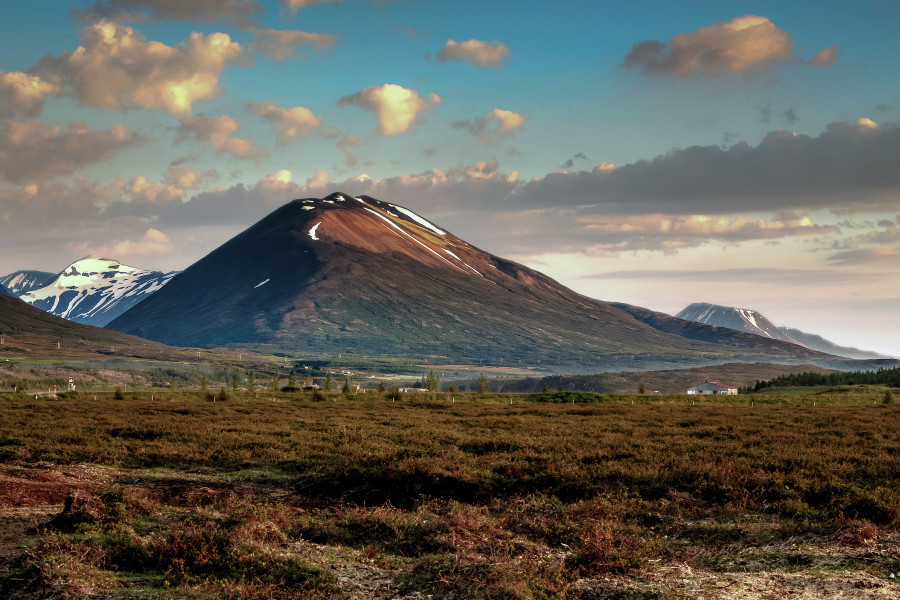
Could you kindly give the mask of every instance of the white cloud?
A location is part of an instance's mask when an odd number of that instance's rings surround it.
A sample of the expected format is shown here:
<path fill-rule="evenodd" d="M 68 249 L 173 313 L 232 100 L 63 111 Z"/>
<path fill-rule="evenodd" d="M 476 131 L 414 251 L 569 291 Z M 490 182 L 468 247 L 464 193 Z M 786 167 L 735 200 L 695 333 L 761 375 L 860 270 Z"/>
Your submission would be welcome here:
<path fill-rule="evenodd" d="M 183 141 L 189 138 L 193 138 L 200 142 L 209 142 L 219 154 L 228 154 L 238 159 L 253 160 L 257 161 L 269 155 L 264 149 L 257 149 L 251 141 L 244 139 L 231 137 L 240 127 L 236 119 L 223 115 L 209 118 L 199 118 L 191 116 L 181 118 L 177 141 Z"/>
<path fill-rule="evenodd" d="M 596 251 L 601 250 L 605 253 L 644 250 L 671 252 L 706 244 L 713 240 L 729 243 L 734 243 L 751 240 L 775 240 L 805 236 L 821 236 L 839 233 L 840 229 L 836 226 L 816 224 L 807 216 L 794 219 L 775 219 L 702 215 L 658 215 L 581 215 L 573 217 L 569 224 L 569 236 L 567 252 L 589 247 Z"/>
<path fill-rule="evenodd" d="M 172 47 L 156 41 L 148 42 L 145 37 L 131 28 L 108 21 L 100 21 L 80 30 L 81 44 L 75 51 L 45 56 L 33 69 L 41 78 L 56 86 L 70 90 L 81 104 L 95 107 L 125 110 L 145 108 L 163 110 L 175 114 L 190 114 L 194 102 L 214 98 L 220 94 L 218 79 L 224 67 L 243 59 L 244 49 L 224 33 L 213 33 L 205 36 L 194 31 L 184 43 Z"/>
<path fill-rule="evenodd" d="M 174 248 L 168 236 L 156 229 L 150 228 L 137 240 L 122 240 L 99 246 L 93 246 L 86 243 L 69 246 L 77 253 L 86 253 L 93 256 L 107 256 L 126 260 L 130 257 L 143 257 L 162 254 L 168 254 L 173 252 Z"/>
<path fill-rule="evenodd" d="M 271 58 L 279 61 L 294 57 L 303 46 L 312 46 L 321 51 L 335 45 L 335 35 L 313 33 L 297 30 L 279 30 L 255 28 L 250 30 L 254 37 L 254 42 L 251 49 L 254 53 Z"/>
<path fill-rule="evenodd" d="M 750 75 L 757 71 L 766 69 L 775 63 L 788 60 L 791 56 L 794 47 L 790 34 L 780 29 L 766 17 L 747 15 L 677 35 L 665 42 L 650 40 L 636 44 L 625 58 L 624 65 L 628 68 L 641 69 L 643 75 L 663 75 L 681 78 L 697 75 L 714 77 L 724 73 Z"/>
<path fill-rule="evenodd" d="M 155 20 L 184 21 L 211 23 L 223 19 L 239 26 L 246 26 L 255 19 L 255 15 L 264 9 L 254 0 L 98 0 L 84 9 L 75 8 L 71 12 L 77 18 L 84 21 L 110 20 L 120 22 L 134 22 L 143 21 L 148 17 Z"/>
<path fill-rule="evenodd" d="M 358 165 L 360 157 L 357 155 L 352 153 L 350 149 L 360 146 L 363 144 L 362 140 L 356 136 L 345 135 L 336 142 L 337 147 L 344 153 L 346 163 L 348 167 L 354 167 Z"/>
<path fill-rule="evenodd" d="M 343 0 L 279 0 L 282 6 L 287 7 L 292 14 L 296 13 L 298 9 L 316 5 L 332 3 L 339 3 Z"/>
<path fill-rule="evenodd" d="M 809 62 L 812 66 L 824 68 L 832 67 L 837 61 L 840 55 L 840 47 L 836 45 L 825 48 L 816 53 L 812 59 Z"/>
<path fill-rule="evenodd" d="M 307 134 L 310 129 L 321 126 L 322 120 L 321 115 L 314 115 L 310 109 L 306 107 L 298 106 L 286 109 L 278 107 L 274 102 L 249 102 L 246 106 L 247 110 L 256 114 L 267 120 L 276 132 L 279 143 L 300 139 Z"/>
<path fill-rule="evenodd" d="M 522 129 L 529 117 L 512 111 L 496 108 L 486 115 L 472 120 L 456 121 L 451 125 L 457 129 L 464 129 L 474 136 L 478 137 L 483 143 L 489 144 L 500 138 L 507 137 Z"/>
<path fill-rule="evenodd" d="M 508 47 L 500 41 L 489 42 L 472 39 L 459 43 L 450 38 L 444 47 L 437 53 L 436 57 L 439 62 L 466 61 L 480 68 L 493 67 L 499 67 L 510 54 Z"/>
<path fill-rule="evenodd" d="M 293 176 L 292 172 L 286 169 L 282 169 L 274 173 L 266 176 L 258 182 L 260 187 L 267 189 L 291 189 L 293 182 Z"/>
<path fill-rule="evenodd" d="M 177 167 L 171 166 L 168 170 L 165 180 L 161 182 L 149 181 L 147 177 L 142 175 L 132 178 L 129 189 L 133 202 L 158 205 L 163 205 L 182 200 L 187 192 L 198 189 L 201 184 L 214 177 L 215 172 L 201 173 L 192 168 L 181 166 Z"/>
<path fill-rule="evenodd" d="M 900 263 L 900 249 L 892 248 L 866 248 L 839 252 L 829 257 L 828 261 L 833 264 L 838 265 L 882 265 L 896 268 Z"/>
<path fill-rule="evenodd" d="M 325 170 L 317 170 L 312 177 L 308 178 L 305 187 L 310 190 L 321 190 L 328 187 L 332 181 L 330 176 Z"/>
<path fill-rule="evenodd" d="M 60 86 L 43 80 L 37 75 L 17 71 L 8 73 L 0 71 L 0 118 L 8 118 L 18 114 L 28 117 L 36 117 L 41 111 L 46 97 L 59 94 L 61 90 Z"/>
<path fill-rule="evenodd" d="M 433 93 L 422 99 L 415 90 L 404 88 L 395 84 L 387 84 L 382 86 L 370 86 L 360 92 L 341 98 L 338 103 L 340 106 L 353 105 L 361 107 L 374 113 L 379 131 L 383 135 L 388 137 L 398 135 L 407 131 L 415 124 L 420 113 L 426 112 L 443 103 L 440 97 Z"/>
<path fill-rule="evenodd" d="M 164 211 L 159 215 L 158 223 L 167 227 L 181 229 L 210 226 L 212 227 L 225 226 L 236 228 L 235 233 L 243 229 L 285 203 L 302 195 L 304 189 L 293 181 L 293 174 L 288 169 L 283 169 L 264 177 L 254 184 L 248 186 L 243 184 L 202 192 L 192 197 L 186 202 L 173 205 L 170 210 Z M 319 181 L 324 181 L 324 177 L 320 176 Z"/>
<path fill-rule="evenodd" d="M 716 146 L 693 146 L 613 169 L 550 174 L 529 183 L 503 203 L 522 208 L 544 204 L 548 198 L 554 198 L 557 204 L 605 214 L 730 214 L 779 210 L 819 208 L 845 212 L 883 210 L 895 211 L 900 190 L 900 171 L 896 167 L 896 156 L 900 155 L 900 128 L 895 124 L 878 124 L 866 117 L 853 122 L 830 123 L 819 136 L 814 137 L 778 130 L 771 132 L 756 147 L 742 142 L 727 148 Z"/>
<path fill-rule="evenodd" d="M 0 126 L 0 181 L 20 182 L 42 181 L 71 173 L 83 166 L 112 158 L 121 150 L 144 143 L 146 139 L 123 125 L 114 125 L 107 130 L 93 130 L 85 122 L 71 122 L 64 131 L 58 126 L 37 122 L 1 121 Z"/>

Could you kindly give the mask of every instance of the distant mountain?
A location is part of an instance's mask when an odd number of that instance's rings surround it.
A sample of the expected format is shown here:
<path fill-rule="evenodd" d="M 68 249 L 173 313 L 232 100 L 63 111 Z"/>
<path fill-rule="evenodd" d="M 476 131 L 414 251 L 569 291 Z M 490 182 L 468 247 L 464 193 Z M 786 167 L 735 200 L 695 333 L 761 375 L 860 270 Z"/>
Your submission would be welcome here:
<path fill-rule="evenodd" d="M 731 307 L 706 303 L 693 303 L 678 313 L 675 318 L 751 333 L 771 339 L 775 339 L 797 344 L 818 351 L 839 356 L 857 359 L 880 359 L 889 357 L 872 352 L 837 345 L 817 335 L 806 333 L 797 329 L 776 326 L 758 312 L 750 309 Z"/>
<path fill-rule="evenodd" d="M 57 274 L 48 272 L 31 270 L 20 270 L 0 278 L 0 285 L 4 286 L 16 296 L 36 288 L 44 287 L 53 281 L 57 276 Z"/>
<path fill-rule="evenodd" d="M 439 360 L 563 367 L 578 372 L 748 361 L 810 362 L 824 356 L 792 344 L 685 322 L 659 313 L 590 299 L 523 265 L 481 251 L 408 209 L 366 196 L 357 197 L 336 193 L 322 199 L 305 199 L 289 202 L 173 278 L 165 287 L 108 324 L 110 328 L 170 344 L 198 346 L 258 346 L 297 354 L 350 352 L 367 355 L 434 356 Z M 677 329 L 692 329 L 691 335 L 682 335 Z"/>
<path fill-rule="evenodd" d="M 15 297 L 13 293 L 0 283 L 0 295 L 4 296 Z"/>
<path fill-rule="evenodd" d="M 161 358 L 179 355 L 181 349 L 170 349 L 160 344 L 117 332 L 65 320 L 29 305 L 14 297 L 0 295 L 0 337 L 2 341 L 0 348 L 0 357 L 21 356 L 38 356 L 52 358 L 79 356 L 107 356 Z"/>
<path fill-rule="evenodd" d="M 102 327 L 161 288 L 176 274 L 142 270 L 122 264 L 115 260 L 91 258 L 85 258 L 71 264 L 45 286 L 32 289 L 19 295 L 21 299 L 36 307 L 63 318 L 82 323 Z"/>
<path fill-rule="evenodd" d="M 798 341 L 780 331 L 776 326 L 758 312 L 748 309 L 724 306 L 706 303 L 692 303 L 677 314 L 676 318 L 743 331 L 766 337 L 797 344 Z"/>

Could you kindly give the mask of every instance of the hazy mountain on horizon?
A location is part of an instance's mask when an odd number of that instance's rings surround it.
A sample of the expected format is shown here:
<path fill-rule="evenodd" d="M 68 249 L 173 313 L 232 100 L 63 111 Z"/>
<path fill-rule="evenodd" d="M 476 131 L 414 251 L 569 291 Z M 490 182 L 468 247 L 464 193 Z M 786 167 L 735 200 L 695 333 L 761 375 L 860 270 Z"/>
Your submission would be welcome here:
<path fill-rule="evenodd" d="M 818 351 L 854 359 L 883 359 L 892 357 L 873 352 L 838 345 L 817 335 L 804 332 L 795 328 L 776 326 L 759 312 L 749 309 L 700 302 L 691 304 L 675 315 L 678 318 L 700 323 L 733 329 L 797 344 Z"/>
<path fill-rule="evenodd" d="M 494 364 L 563 366 L 574 371 L 619 370 L 741 360 L 814 361 L 824 356 L 796 345 L 729 330 L 689 323 L 637 307 L 604 302 L 582 296 L 537 271 L 479 250 L 406 208 L 369 197 L 335 193 L 321 199 L 301 199 L 287 203 L 175 276 L 165 287 L 108 324 L 110 328 L 173 345 L 207 346 L 246 345 L 297 353 L 314 352 L 404 356 L 434 356 L 441 360 Z"/>

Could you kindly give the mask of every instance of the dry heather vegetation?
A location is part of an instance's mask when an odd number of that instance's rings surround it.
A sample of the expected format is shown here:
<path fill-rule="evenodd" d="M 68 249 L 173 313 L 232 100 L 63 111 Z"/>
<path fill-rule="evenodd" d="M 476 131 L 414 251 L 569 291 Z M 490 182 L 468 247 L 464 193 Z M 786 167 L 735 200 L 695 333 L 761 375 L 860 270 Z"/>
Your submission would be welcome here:
<path fill-rule="evenodd" d="M 900 569 L 900 412 L 896 404 L 882 404 L 875 393 L 857 396 L 845 391 L 835 396 L 819 395 L 816 403 L 787 396 L 722 399 L 706 399 L 550 394 L 546 396 L 434 395 L 395 401 L 373 394 L 358 397 L 266 393 L 252 399 L 240 394 L 219 402 L 187 395 L 98 393 L 63 399 L 5 398 L 0 407 L 0 598 L 586 598 L 898 598 Z"/>

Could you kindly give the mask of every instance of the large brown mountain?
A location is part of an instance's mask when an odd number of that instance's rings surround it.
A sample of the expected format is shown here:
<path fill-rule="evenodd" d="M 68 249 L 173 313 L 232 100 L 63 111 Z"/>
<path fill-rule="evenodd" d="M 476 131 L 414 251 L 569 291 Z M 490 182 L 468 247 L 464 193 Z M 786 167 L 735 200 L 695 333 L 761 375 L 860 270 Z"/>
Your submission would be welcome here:
<path fill-rule="evenodd" d="M 166 286 L 109 324 L 109 328 L 174 345 L 207 346 L 263 346 L 302 355 L 306 352 L 352 352 L 370 355 L 435 356 L 454 361 L 551 366 L 583 371 L 747 361 L 809 362 L 826 356 L 802 347 L 749 334 L 684 321 L 635 307 L 610 304 L 579 295 L 537 271 L 481 251 L 405 208 L 371 198 L 335 193 L 325 198 L 295 200 L 284 205 L 172 279 Z"/>

